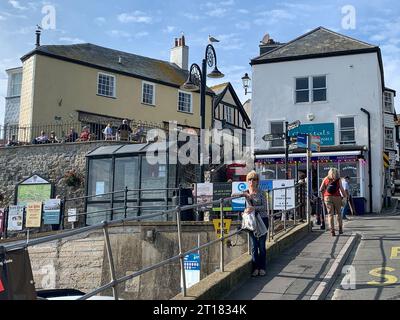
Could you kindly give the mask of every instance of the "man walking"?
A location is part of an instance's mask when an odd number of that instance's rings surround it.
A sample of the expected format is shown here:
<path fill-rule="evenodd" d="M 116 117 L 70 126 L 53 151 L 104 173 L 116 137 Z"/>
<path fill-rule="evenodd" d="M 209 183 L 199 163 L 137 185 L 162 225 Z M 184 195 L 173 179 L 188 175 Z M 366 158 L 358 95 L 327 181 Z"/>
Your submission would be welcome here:
<path fill-rule="evenodd" d="M 349 184 L 350 178 L 351 177 L 347 176 L 343 178 L 342 184 L 345 194 L 342 195 L 344 198 L 345 203 L 341 210 L 342 218 L 342 219 L 347 220 L 347 215 L 350 211 L 350 204 L 351 198 L 350 200 Z"/>

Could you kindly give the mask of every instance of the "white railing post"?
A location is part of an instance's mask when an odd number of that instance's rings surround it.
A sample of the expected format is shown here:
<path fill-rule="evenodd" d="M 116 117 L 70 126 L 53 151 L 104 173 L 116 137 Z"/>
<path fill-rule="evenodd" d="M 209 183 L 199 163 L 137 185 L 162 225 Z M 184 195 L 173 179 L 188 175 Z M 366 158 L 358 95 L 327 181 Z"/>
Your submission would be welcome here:
<path fill-rule="evenodd" d="M 181 277 L 182 281 L 182 293 L 183 297 L 186 297 L 187 295 L 186 281 L 184 263 L 184 259 L 182 245 L 182 240 L 181 221 L 181 208 L 179 205 L 176 210 L 177 227 L 178 235 L 178 241 L 180 260 Z"/>
<path fill-rule="evenodd" d="M 222 199 L 220 199 L 220 212 L 221 226 L 220 230 L 221 234 L 220 251 L 220 272 L 224 272 L 224 215 L 223 208 L 224 200 Z"/>

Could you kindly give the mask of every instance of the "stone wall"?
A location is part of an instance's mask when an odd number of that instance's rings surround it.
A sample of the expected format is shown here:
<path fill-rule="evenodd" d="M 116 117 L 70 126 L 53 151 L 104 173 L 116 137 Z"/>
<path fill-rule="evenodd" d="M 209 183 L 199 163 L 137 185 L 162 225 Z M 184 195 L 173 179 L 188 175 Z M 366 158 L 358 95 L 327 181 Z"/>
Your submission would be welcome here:
<path fill-rule="evenodd" d="M 53 183 L 55 187 L 55 195 L 60 195 L 63 197 L 72 198 L 84 196 L 85 189 L 86 165 L 86 154 L 100 146 L 115 144 L 123 144 L 123 142 L 101 141 L 95 142 L 71 143 L 57 144 L 33 145 L 16 147 L 0 148 L 0 193 L 4 199 L 0 199 L 0 207 L 5 207 L 14 204 L 15 192 L 15 188 L 18 183 L 31 176 L 36 174 Z M 65 173 L 74 168 L 84 178 L 80 187 L 70 187 L 66 185 L 64 177 Z"/>
<path fill-rule="evenodd" d="M 61 240 L 47 244 L 31 247 L 29 251 L 35 283 L 37 289 L 52 288 L 73 288 L 88 292 L 110 281 L 109 265 L 102 232 L 98 231 L 78 238 Z M 176 224 L 169 222 L 154 223 L 148 222 L 130 223 L 123 226 L 109 227 L 110 239 L 116 272 L 118 278 L 122 277 L 177 255 L 179 253 Z M 179 260 L 158 269 L 151 271 L 118 286 L 119 296 L 124 299 L 170 299 L 180 292 L 180 269 Z M 216 239 L 216 234 L 212 223 L 185 222 L 182 227 L 183 235 L 183 250 L 186 251 L 197 246 L 198 242 L 198 235 L 200 235 L 200 245 Z M 219 268 L 219 243 L 201 251 L 201 280 Z M 247 234 L 243 233 L 237 239 L 233 237 L 232 242 L 238 244 L 233 247 L 225 247 L 225 263 L 229 263 L 247 251 Z M 145 236 L 149 230 L 154 230 L 155 234 L 154 239 L 150 239 Z M 111 289 L 104 292 L 103 295 L 112 295 Z M 230 230 L 234 230 L 238 226 L 234 222 Z"/>

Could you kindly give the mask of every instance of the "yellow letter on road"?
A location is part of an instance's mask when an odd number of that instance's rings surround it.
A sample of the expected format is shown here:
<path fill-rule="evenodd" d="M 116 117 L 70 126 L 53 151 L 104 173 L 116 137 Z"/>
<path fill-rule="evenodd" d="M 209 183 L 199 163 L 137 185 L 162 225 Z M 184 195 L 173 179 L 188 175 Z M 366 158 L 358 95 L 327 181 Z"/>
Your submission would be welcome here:
<path fill-rule="evenodd" d="M 367 283 L 370 285 L 374 285 L 372 286 L 379 285 L 389 285 L 397 283 L 398 279 L 396 276 L 389 275 L 385 274 L 385 271 L 390 272 L 396 271 L 395 270 L 395 269 L 388 267 L 381 268 L 383 267 L 379 268 L 377 268 L 370 271 L 369 274 L 376 277 L 380 278 L 381 280 L 386 279 L 386 281 L 384 282 L 379 282 L 373 281 Z"/>
<path fill-rule="evenodd" d="M 392 247 L 390 259 L 400 259 L 400 247 Z"/>

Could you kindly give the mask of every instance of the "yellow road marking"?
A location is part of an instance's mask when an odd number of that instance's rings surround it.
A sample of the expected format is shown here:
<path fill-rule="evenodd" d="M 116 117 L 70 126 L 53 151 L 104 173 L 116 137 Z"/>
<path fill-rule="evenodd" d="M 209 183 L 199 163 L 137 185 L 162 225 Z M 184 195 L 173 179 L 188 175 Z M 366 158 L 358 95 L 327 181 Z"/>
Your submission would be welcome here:
<path fill-rule="evenodd" d="M 390 259 L 400 259 L 400 247 L 392 247 Z"/>
<path fill-rule="evenodd" d="M 397 283 L 398 279 L 397 277 L 392 275 L 384 274 L 384 271 L 391 272 L 395 271 L 395 269 L 390 267 L 381 267 L 372 270 L 368 273 L 371 275 L 380 278 L 381 280 L 386 279 L 386 281 L 385 282 L 381 282 L 373 281 L 367 283 L 367 284 L 375 286 L 378 285 L 389 285 Z"/>

